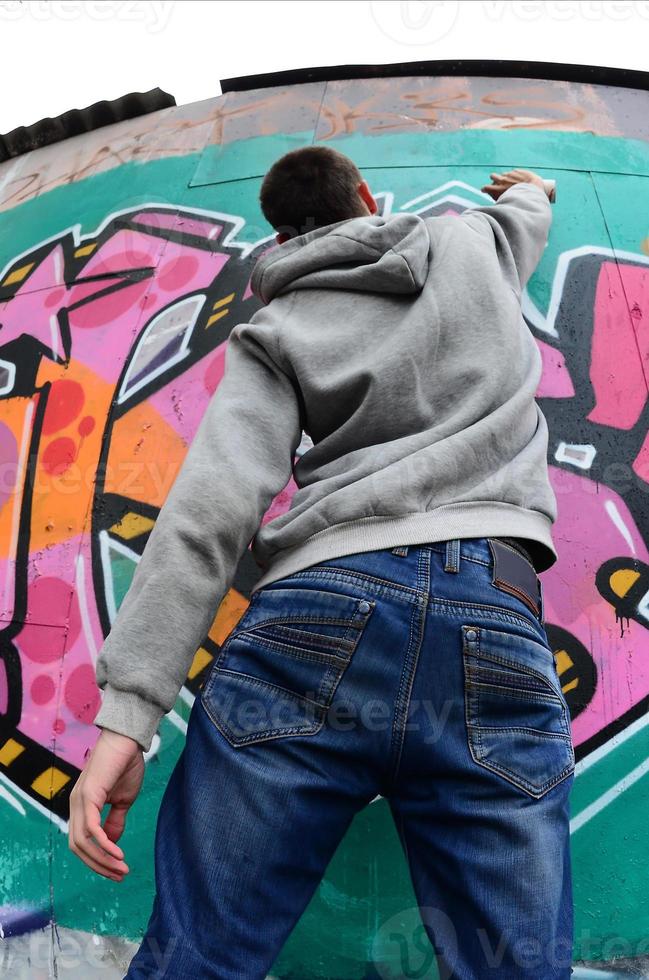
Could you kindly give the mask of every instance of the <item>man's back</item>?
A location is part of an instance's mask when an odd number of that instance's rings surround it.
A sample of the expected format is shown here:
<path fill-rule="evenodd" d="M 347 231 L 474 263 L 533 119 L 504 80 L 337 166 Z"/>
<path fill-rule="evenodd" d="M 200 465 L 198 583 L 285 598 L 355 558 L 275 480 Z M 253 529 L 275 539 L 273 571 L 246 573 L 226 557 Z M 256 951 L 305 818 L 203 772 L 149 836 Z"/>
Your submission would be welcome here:
<path fill-rule="evenodd" d="M 542 252 L 550 222 L 550 204 L 539 187 L 517 184 L 497 205 L 450 216 L 423 219 L 415 214 L 361 217 L 317 230 L 264 256 L 253 271 L 252 290 L 269 304 L 252 317 L 252 327 L 296 386 L 303 402 L 302 426 L 315 445 L 295 462 L 293 474 L 298 487 L 288 512 L 263 526 L 254 538 L 253 553 L 266 572 L 255 588 L 309 564 L 369 547 L 443 540 L 451 533 L 507 535 L 529 539 L 540 571 L 550 567 L 556 559 L 549 528 L 556 517 L 556 502 L 547 474 L 547 424 L 534 398 L 542 370 L 541 354 L 520 313 L 520 293 Z"/>

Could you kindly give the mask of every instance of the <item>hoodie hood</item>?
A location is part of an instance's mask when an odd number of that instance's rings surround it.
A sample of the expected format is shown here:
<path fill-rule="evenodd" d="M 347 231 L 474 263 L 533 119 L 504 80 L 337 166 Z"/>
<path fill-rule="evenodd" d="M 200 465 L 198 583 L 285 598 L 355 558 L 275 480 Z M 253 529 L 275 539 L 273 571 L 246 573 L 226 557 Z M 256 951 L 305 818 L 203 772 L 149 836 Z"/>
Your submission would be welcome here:
<path fill-rule="evenodd" d="M 253 293 L 265 304 L 280 293 L 295 289 L 324 288 L 406 294 L 421 291 L 427 275 L 431 242 L 424 220 L 419 215 L 403 213 L 387 216 L 371 215 L 340 221 L 316 229 L 269 250 L 258 259 L 252 271 L 250 286 Z"/>

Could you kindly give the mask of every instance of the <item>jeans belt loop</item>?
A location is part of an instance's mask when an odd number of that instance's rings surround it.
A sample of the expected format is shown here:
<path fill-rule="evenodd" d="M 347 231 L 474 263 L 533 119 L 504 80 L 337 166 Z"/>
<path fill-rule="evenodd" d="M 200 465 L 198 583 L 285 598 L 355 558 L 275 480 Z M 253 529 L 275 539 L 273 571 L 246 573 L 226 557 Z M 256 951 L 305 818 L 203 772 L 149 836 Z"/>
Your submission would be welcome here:
<path fill-rule="evenodd" d="M 401 557 L 407 557 L 408 553 L 408 546 L 396 546 L 392 549 L 392 553 Z"/>
<path fill-rule="evenodd" d="M 447 572 L 457 573 L 459 570 L 461 557 L 460 548 L 460 539 L 450 539 L 446 541 L 446 549 L 444 570 Z"/>

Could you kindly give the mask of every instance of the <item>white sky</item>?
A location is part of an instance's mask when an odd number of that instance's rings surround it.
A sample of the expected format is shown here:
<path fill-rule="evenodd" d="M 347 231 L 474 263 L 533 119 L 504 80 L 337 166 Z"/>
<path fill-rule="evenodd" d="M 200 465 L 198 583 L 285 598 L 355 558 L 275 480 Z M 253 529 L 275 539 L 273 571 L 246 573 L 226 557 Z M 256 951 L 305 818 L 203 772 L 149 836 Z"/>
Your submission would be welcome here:
<path fill-rule="evenodd" d="M 0 133 L 75 108 L 158 86 L 175 96 L 178 105 L 218 96 L 220 78 L 296 68 L 344 64 L 377 64 L 445 58 L 534 60 L 601 65 L 646 70 L 649 66 L 649 0 L 604 0 L 529 2 L 400 0 L 235 0 L 177 0 L 170 2 L 43 0 L 0 0 L 0 36 L 2 40 Z"/>

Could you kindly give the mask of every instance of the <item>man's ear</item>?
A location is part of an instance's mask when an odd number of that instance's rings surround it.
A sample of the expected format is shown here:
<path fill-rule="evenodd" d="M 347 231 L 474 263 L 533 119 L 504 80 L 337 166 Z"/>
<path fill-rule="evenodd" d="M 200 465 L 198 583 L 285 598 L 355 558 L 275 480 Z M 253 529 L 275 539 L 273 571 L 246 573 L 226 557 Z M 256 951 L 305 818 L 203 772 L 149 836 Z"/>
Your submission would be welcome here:
<path fill-rule="evenodd" d="M 358 186 L 358 192 L 361 197 L 367 206 L 371 214 L 375 214 L 378 210 L 378 206 L 376 201 L 372 194 L 366 181 L 364 179 Z"/>

